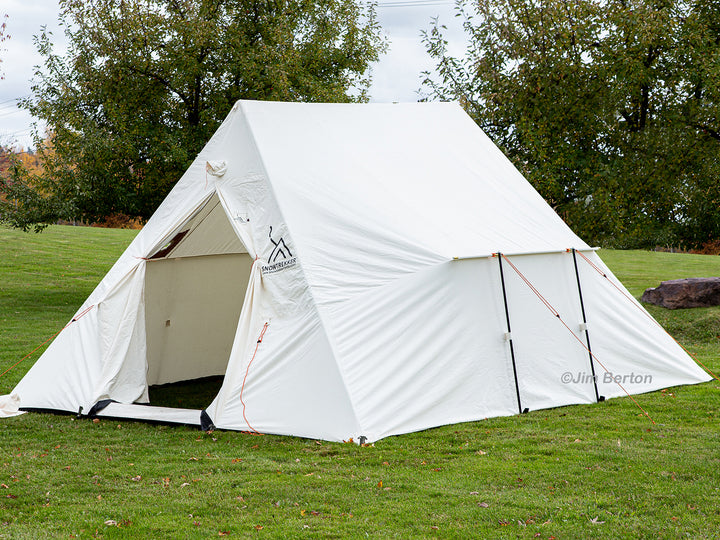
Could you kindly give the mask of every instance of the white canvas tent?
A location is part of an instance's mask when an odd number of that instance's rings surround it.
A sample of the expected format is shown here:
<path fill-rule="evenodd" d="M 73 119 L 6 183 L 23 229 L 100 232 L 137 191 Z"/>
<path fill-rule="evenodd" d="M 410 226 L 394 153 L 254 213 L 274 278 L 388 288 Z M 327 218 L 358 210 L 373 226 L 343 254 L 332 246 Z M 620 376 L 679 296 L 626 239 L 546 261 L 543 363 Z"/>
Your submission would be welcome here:
<path fill-rule="evenodd" d="M 150 220 L 61 333 L 12 392 L 21 409 L 45 409 L 154 420 L 336 440 L 380 438 L 441 425 L 602 399 L 710 379 L 625 291 L 591 248 L 571 231 L 458 105 L 443 103 L 393 104 L 306 104 L 241 101 L 233 110 Z M 146 405 L 150 385 L 224 374 L 222 389 L 204 411 L 160 408 Z"/>

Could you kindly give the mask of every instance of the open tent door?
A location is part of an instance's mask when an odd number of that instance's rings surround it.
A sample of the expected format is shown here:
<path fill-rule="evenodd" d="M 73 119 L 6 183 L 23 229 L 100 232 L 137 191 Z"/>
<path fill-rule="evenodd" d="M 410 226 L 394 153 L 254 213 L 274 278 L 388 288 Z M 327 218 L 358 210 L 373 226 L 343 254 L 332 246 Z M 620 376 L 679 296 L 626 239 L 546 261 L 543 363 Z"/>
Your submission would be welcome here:
<path fill-rule="evenodd" d="M 145 394 L 134 404 L 111 403 L 96 413 L 101 416 L 118 416 L 200 425 L 200 410 L 186 410 L 153 406 L 152 393 L 147 391 L 149 386 L 188 381 L 225 374 L 250 277 L 253 260 L 235 232 L 217 195 L 213 194 L 191 218 L 174 232 L 170 239 L 147 258 L 144 289 L 145 325 L 147 365 Z"/>

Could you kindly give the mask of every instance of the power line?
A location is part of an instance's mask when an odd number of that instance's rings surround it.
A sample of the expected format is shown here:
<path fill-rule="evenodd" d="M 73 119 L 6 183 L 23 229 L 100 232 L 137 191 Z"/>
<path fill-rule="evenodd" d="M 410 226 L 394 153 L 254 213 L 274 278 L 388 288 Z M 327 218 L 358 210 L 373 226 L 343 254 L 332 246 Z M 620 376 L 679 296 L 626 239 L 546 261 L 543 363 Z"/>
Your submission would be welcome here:
<path fill-rule="evenodd" d="M 20 109 L 11 109 L 6 111 L 1 111 L 0 109 L 0 118 L 11 116 L 16 114 L 23 113 L 24 111 Z"/>
<path fill-rule="evenodd" d="M 26 95 L 15 98 L 12 98 L 4 101 L 0 101 L 0 105 L 2 105 L 13 102 L 17 102 L 25 98 L 30 96 L 30 94 L 26 94 Z"/>

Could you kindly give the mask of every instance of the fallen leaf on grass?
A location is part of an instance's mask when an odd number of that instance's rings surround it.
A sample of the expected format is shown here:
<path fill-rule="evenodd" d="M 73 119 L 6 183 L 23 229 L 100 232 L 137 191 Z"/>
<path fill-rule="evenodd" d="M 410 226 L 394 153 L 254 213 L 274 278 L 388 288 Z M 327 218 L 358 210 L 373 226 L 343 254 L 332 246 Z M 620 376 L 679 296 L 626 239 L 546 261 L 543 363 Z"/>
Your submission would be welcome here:
<path fill-rule="evenodd" d="M 479 492 L 475 491 L 473 491 L 468 494 L 472 495 L 479 495 Z"/>
<path fill-rule="evenodd" d="M 481 455 L 485 455 L 488 453 L 482 450 L 478 450 L 476 453 L 476 454 Z"/>
<path fill-rule="evenodd" d="M 437 526 L 431 526 L 430 528 L 433 530 L 439 530 L 439 527 Z"/>
<path fill-rule="evenodd" d="M 130 479 L 133 481 L 141 481 L 142 478 L 141 475 L 138 475 L 136 476 Z"/>
<path fill-rule="evenodd" d="M 256 525 L 254 528 L 257 530 L 261 530 L 265 527 L 261 525 Z"/>
<path fill-rule="evenodd" d="M 107 526 L 117 526 L 117 521 L 113 520 L 107 520 L 103 523 Z"/>
<path fill-rule="evenodd" d="M 5 496 L 7 497 L 6 498 L 12 499 L 16 499 L 19 497 L 16 495 L 9 494 Z"/>
<path fill-rule="evenodd" d="M 597 516 L 589 521 L 594 524 L 603 524 L 606 522 L 604 521 L 598 521 L 599 516 Z"/>
<path fill-rule="evenodd" d="M 482 502 L 478 503 L 478 506 L 485 508 L 488 508 L 489 506 L 489 504 L 485 502 Z"/>
<path fill-rule="evenodd" d="M 231 463 L 239 463 L 243 461 L 243 459 L 239 458 L 233 458 L 231 461 Z"/>

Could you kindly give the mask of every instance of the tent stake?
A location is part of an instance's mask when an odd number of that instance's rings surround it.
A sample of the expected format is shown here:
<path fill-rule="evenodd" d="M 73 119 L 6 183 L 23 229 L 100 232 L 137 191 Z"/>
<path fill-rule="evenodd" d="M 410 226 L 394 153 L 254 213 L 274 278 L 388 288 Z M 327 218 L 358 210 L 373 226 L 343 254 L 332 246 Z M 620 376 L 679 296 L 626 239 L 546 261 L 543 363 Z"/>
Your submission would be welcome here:
<path fill-rule="evenodd" d="M 599 394 L 597 384 L 597 379 L 594 367 L 593 355 L 592 354 L 585 310 L 577 262 L 576 252 L 575 248 L 571 248 L 572 253 L 580 302 L 581 309 L 588 352 L 594 389 L 597 402 L 604 401 Z"/>
<path fill-rule="evenodd" d="M 501 281 L 506 319 L 508 340 L 510 349 L 515 385 L 519 413 L 522 414 L 523 410 L 521 403 L 518 380 L 515 357 L 511 331 L 507 298 L 502 261 L 502 253 L 497 253 L 499 264 Z"/>

